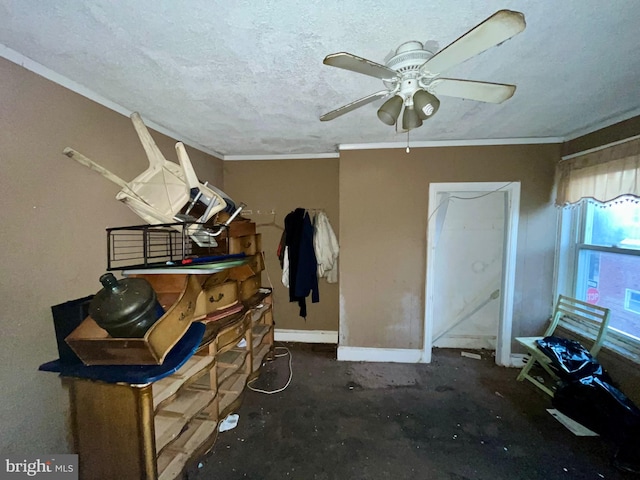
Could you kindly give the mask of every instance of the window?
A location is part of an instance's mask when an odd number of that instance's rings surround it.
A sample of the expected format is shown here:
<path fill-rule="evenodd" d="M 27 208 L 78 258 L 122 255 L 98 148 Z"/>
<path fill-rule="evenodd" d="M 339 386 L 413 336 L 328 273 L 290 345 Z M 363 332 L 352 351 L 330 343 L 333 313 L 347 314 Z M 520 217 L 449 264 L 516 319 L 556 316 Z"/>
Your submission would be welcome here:
<path fill-rule="evenodd" d="M 625 309 L 635 313 L 640 314 L 640 291 L 632 290 L 627 288 L 625 298 Z"/>
<path fill-rule="evenodd" d="M 625 197 L 605 205 L 592 200 L 584 200 L 572 208 L 562 210 L 562 239 L 558 267 L 558 290 L 579 299 L 609 308 L 611 312 L 610 327 L 634 342 L 640 342 L 640 204 L 635 197 Z"/>

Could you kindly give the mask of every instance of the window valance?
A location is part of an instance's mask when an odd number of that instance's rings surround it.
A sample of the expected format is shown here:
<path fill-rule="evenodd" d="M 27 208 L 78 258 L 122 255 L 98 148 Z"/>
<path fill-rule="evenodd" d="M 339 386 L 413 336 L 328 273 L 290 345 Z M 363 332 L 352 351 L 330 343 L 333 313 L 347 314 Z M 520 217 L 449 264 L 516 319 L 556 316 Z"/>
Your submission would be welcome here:
<path fill-rule="evenodd" d="M 556 205 L 561 206 L 578 202 L 583 198 L 592 198 L 600 202 L 607 202 L 623 195 L 632 195 L 640 197 L 640 137 L 629 141 L 562 161 L 558 164 L 557 171 L 558 185 Z"/>

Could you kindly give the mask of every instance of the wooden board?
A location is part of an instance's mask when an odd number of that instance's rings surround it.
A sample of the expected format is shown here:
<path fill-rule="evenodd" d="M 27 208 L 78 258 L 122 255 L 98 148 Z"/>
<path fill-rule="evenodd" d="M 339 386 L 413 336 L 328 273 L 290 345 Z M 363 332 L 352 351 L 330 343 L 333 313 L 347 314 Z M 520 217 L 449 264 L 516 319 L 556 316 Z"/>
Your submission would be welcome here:
<path fill-rule="evenodd" d="M 253 356 L 253 360 L 252 371 L 254 372 L 260 369 L 262 362 L 267 354 L 271 350 L 271 345 L 267 344 L 263 344 L 257 352 L 254 352 Z"/>
<path fill-rule="evenodd" d="M 174 413 L 179 414 L 188 419 L 190 419 L 194 417 L 212 401 L 215 395 L 215 391 L 209 390 L 199 390 L 186 388 L 181 391 L 174 400 L 162 408 L 161 412 Z"/>
<path fill-rule="evenodd" d="M 253 327 L 252 338 L 253 348 L 256 349 L 260 346 L 266 334 L 270 332 L 271 326 L 267 325 L 257 325 Z"/>
<path fill-rule="evenodd" d="M 172 413 L 160 411 L 154 415 L 154 424 L 155 438 L 156 452 L 161 452 L 163 448 L 173 440 L 178 437 L 183 427 L 187 424 L 188 420 L 179 413 Z"/>
<path fill-rule="evenodd" d="M 271 309 L 271 304 L 264 303 L 260 304 L 251 310 L 252 319 L 252 323 L 258 323 L 262 320 L 265 315 L 265 313 Z M 266 323 L 265 321 L 261 323 Z"/>
<path fill-rule="evenodd" d="M 212 356 L 193 356 L 174 374 L 158 381 L 152 384 L 154 409 L 161 407 L 162 403 L 173 398 L 182 387 L 195 381 L 208 371 L 216 359 Z"/>

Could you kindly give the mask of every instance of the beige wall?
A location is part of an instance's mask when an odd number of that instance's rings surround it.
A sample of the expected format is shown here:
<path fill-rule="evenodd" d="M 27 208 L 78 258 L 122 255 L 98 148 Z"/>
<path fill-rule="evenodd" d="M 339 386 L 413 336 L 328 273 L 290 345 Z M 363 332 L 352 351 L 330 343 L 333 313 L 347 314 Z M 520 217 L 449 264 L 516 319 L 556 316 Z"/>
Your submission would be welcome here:
<path fill-rule="evenodd" d="M 3 454 L 20 454 L 65 453 L 69 448 L 66 436 L 67 394 L 56 374 L 39 372 L 37 366 L 58 357 L 50 306 L 94 293 L 100 289 L 98 279 L 106 267 L 105 228 L 144 223 L 123 204 L 114 199 L 119 187 L 61 154 L 63 148 L 69 145 L 128 181 L 147 167 L 146 157 L 129 119 L 50 82 L 4 59 L 0 60 L 0 169 L 2 207 L 0 236 L 2 272 L 0 279 L 0 327 L 1 331 L 0 362 L 2 397 L 0 404 L 0 441 Z M 196 171 L 202 179 L 222 187 L 222 161 L 187 147 Z M 151 132 L 167 159 L 176 161 L 173 139 Z"/>
<path fill-rule="evenodd" d="M 252 215 L 245 215 L 259 224 L 274 221 L 274 216 L 269 213 L 275 210 L 275 223 L 280 226 L 284 226 L 284 217 L 295 208 L 324 209 L 340 241 L 339 222 L 338 173 L 339 159 L 329 159 L 242 161 L 224 162 L 225 190 L 236 202 L 244 202 L 252 211 Z M 274 317 L 277 329 L 314 330 L 337 331 L 339 319 L 338 300 L 338 284 L 328 284 L 325 279 L 319 280 L 320 302 L 312 305 L 310 296 L 307 300 L 308 315 L 306 321 L 300 317 L 297 303 L 289 303 L 288 290 L 282 285 L 281 278 L 282 271 L 277 258 L 276 252 L 282 231 L 273 225 L 256 228 L 261 235 L 267 271 L 274 287 Z M 263 276 L 263 284 L 269 284 L 266 272 Z"/>
<path fill-rule="evenodd" d="M 412 149 L 409 155 L 402 149 L 342 151 L 340 161 L 340 227 L 341 237 L 340 296 L 342 316 L 339 343 L 345 346 L 419 349 L 423 346 L 424 323 L 424 300 L 426 265 L 426 234 L 429 184 L 435 182 L 521 182 L 521 201 L 517 251 L 513 335 L 537 333 L 551 311 L 556 223 L 556 212 L 551 203 L 555 164 L 559 159 L 560 145 L 502 146 Z"/>

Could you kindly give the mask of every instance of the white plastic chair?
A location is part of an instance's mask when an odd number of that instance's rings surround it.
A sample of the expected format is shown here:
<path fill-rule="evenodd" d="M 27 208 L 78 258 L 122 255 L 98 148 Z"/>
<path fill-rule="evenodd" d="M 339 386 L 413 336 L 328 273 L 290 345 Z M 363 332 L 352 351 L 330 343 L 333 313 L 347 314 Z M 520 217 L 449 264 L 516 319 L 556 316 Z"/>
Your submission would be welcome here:
<path fill-rule="evenodd" d="M 121 191 L 116 195 L 116 199 L 124 203 L 139 216 L 150 224 L 172 223 L 186 221 L 205 223 L 210 220 L 213 216 L 227 207 L 227 203 L 220 193 L 199 181 L 183 144 L 179 141 L 175 146 L 180 164 L 167 161 L 157 146 L 138 113 L 132 113 L 131 118 L 149 161 L 149 167 L 134 179 L 127 182 L 82 154 L 68 147 L 62 152 L 67 156 L 99 173 L 109 180 L 121 187 Z M 207 231 L 199 225 L 194 225 L 189 228 L 189 235 L 201 246 L 215 246 L 216 242 L 212 235 L 207 235 Z M 194 211 L 202 212 L 197 218 L 189 214 Z M 178 225 L 176 229 L 182 229 Z"/>

